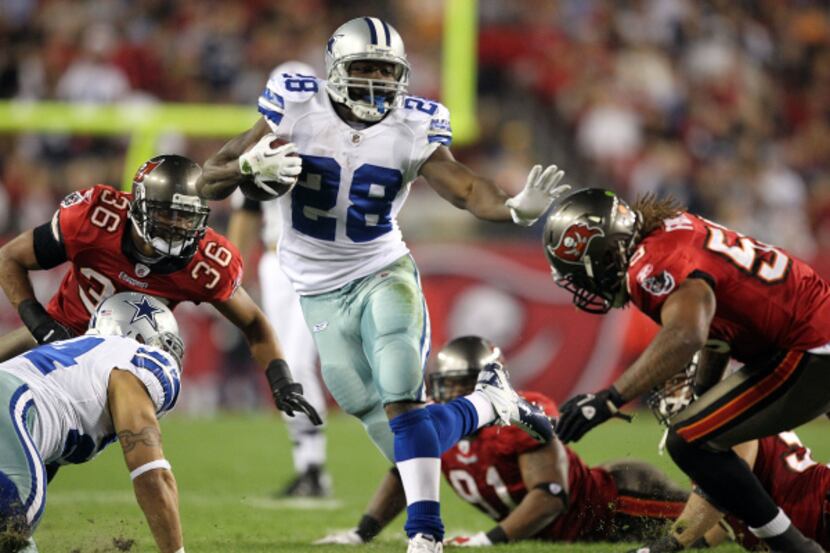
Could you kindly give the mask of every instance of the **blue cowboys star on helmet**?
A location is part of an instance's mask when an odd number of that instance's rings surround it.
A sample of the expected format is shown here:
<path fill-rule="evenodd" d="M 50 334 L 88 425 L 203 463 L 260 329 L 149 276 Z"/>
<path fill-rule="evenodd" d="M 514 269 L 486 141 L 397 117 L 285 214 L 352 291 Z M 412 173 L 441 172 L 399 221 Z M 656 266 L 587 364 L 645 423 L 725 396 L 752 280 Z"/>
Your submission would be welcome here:
<path fill-rule="evenodd" d="M 164 312 L 163 310 L 151 304 L 146 296 L 142 296 L 140 300 L 136 302 L 127 300 L 127 303 L 133 307 L 135 311 L 130 322 L 131 325 L 141 319 L 147 320 L 152 327 L 157 330 L 158 328 L 158 324 L 155 318 L 155 314 Z"/>

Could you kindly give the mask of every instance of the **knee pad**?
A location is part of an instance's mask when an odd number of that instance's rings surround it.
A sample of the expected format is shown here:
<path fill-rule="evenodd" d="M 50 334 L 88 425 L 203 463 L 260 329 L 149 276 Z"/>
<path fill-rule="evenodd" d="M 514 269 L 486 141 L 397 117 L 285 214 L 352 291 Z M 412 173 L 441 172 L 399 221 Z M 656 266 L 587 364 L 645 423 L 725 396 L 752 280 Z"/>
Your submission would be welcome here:
<path fill-rule="evenodd" d="M 400 401 L 423 401 L 423 361 L 420 349 L 420 344 L 404 334 L 393 334 L 380 337 L 376 339 L 372 357 L 372 364 L 377 376 L 377 383 L 382 399 L 385 403 Z"/>

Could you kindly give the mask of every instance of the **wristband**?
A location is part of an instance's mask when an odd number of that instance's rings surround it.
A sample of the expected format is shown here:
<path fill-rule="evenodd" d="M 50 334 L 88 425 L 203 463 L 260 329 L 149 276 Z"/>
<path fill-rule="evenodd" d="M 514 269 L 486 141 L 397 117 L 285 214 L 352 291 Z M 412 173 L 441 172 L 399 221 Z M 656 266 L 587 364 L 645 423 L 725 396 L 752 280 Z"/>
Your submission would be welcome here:
<path fill-rule="evenodd" d="M 381 532 L 382 527 L 378 520 L 368 514 L 364 514 L 361 519 L 355 531 L 360 538 L 362 539 L 364 543 L 368 543 Z"/>
<path fill-rule="evenodd" d="M 32 331 L 45 322 L 52 320 L 45 308 L 35 299 L 31 298 L 27 298 L 18 305 L 18 313 L 22 321 L 27 328 Z"/>
<path fill-rule="evenodd" d="M 507 535 L 503 528 L 499 524 L 485 534 L 492 544 L 507 543 L 509 540 Z"/>
<path fill-rule="evenodd" d="M 290 370 L 285 360 L 281 359 L 275 359 L 270 361 L 265 371 L 271 390 L 278 390 L 285 385 L 293 382 Z"/>
<path fill-rule="evenodd" d="M 158 460 L 151 461 L 140 466 L 130 472 L 130 476 L 133 481 L 138 477 L 149 471 L 157 469 L 162 469 L 171 470 L 171 464 L 165 459 L 156 459 Z"/>
<path fill-rule="evenodd" d="M 623 398 L 618 390 L 612 385 L 608 390 L 609 392 L 609 399 L 616 408 L 622 407 L 627 402 Z"/>

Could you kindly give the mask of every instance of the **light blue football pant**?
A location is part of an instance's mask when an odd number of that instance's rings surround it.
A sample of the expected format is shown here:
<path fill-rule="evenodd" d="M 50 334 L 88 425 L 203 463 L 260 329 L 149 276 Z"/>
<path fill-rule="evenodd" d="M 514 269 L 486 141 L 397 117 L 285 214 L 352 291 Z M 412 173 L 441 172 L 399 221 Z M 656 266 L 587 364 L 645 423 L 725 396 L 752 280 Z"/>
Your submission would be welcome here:
<path fill-rule="evenodd" d="M 412 256 L 406 255 L 376 273 L 352 282 L 339 289 L 322 294 L 301 297 L 301 304 L 307 324 L 311 330 L 320 356 L 322 376 L 329 391 L 343 410 L 360 419 L 372 440 L 388 459 L 394 463 L 393 435 L 383 405 L 404 401 L 425 401 L 423 373 L 430 346 L 430 330 L 426 304 Z"/>
<path fill-rule="evenodd" d="M 44 464 L 32 438 L 31 433 L 37 419 L 37 413 L 31 393 L 26 385 L 11 373 L 0 371 L 0 517 L 19 517 L 28 527 L 29 536 L 33 533 L 39 522 L 45 505 L 47 480 Z M 22 551 L 29 553 L 37 550 L 30 538 L 30 545 Z"/>

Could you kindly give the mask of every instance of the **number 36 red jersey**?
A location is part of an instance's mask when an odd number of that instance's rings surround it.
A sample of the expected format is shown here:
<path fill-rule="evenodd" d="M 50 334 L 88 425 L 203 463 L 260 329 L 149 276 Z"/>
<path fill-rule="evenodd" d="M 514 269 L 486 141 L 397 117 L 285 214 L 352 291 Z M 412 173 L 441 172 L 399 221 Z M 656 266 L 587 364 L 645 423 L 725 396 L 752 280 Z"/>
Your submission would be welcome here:
<path fill-rule="evenodd" d="M 122 243 L 131 224 L 128 214 L 131 195 L 105 185 L 98 185 L 72 194 L 64 199 L 52 220 L 52 233 L 55 239 L 62 242 L 71 267 L 64 277 L 59 289 L 47 306 L 47 310 L 54 319 L 78 333 L 86 331 L 91 313 L 101 300 L 117 292 L 134 291 L 145 293 L 164 299 L 172 309 L 180 302 L 220 302 L 229 299 L 241 282 L 243 269 L 239 253 L 227 239 L 209 227 L 194 256 L 183 265 L 167 272 L 154 272 L 150 266 L 132 260 L 123 252 Z"/>
<path fill-rule="evenodd" d="M 682 213 L 677 217 L 663 221 L 661 227 L 645 236 L 632 256 L 627 275 L 627 285 L 632 302 L 659 324 L 663 302 L 689 277 L 699 277 L 710 283 L 716 296 L 716 311 L 710 329 L 710 339 L 723 342 L 729 346 L 733 357 L 745 363 L 764 359 L 775 350 L 809 350 L 830 343 L 830 285 L 805 263 L 781 249 L 765 244 L 689 213 Z"/>

